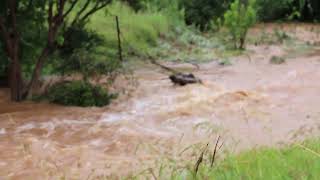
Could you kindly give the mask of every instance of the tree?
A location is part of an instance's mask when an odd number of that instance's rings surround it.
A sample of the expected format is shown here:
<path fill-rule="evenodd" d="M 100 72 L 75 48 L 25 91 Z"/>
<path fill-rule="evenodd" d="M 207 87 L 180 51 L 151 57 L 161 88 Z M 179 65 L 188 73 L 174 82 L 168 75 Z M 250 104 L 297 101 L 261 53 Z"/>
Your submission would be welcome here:
<path fill-rule="evenodd" d="M 15 101 L 20 101 L 26 95 L 32 95 L 35 89 L 37 88 L 42 69 L 46 60 L 57 48 L 59 44 L 58 39 L 63 37 L 68 38 L 68 32 L 73 26 L 80 25 L 84 26 L 90 17 L 95 13 L 110 4 L 112 0 L 36 0 L 38 1 L 30 0 L 5 0 L 0 3 L 0 31 L 5 49 L 6 55 L 9 61 L 9 71 L 11 95 L 11 99 Z M 46 29 L 41 29 L 46 31 L 45 43 L 42 44 L 42 47 L 40 52 L 36 59 L 30 82 L 26 86 L 22 83 L 21 58 L 22 53 L 21 48 L 22 41 L 21 36 L 26 31 L 22 28 L 26 23 L 30 17 L 29 14 L 45 14 L 47 24 Z M 41 22 L 40 24 L 45 24 Z"/>
<path fill-rule="evenodd" d="M 8 0 L 0 2 L 0 33 L 5 54 L 6 54 L 8 63 L 2 61 L 2 64 L 8 64 L 8 70 L 9 84 L 11 91 L 11 99 L 19 102 L 22 98 L 22 78 L 21 63 L 20 59 L 21 55 L 21 46 L 22 42 L 21 41 L 23 34 L 19 33 L 21 28 L 18 24 L 26 24 L 21 20 L 23 19 L 26 21 L 35 20 L 30 12 L 34 12 L 35 8 L 39 8 L 39 6 L 35 5 L 32 0 L 23 0 L 19 1 L 15 0 Z M 23 18 L 27 13 L 31 19 Z"/>
<path fill-rule="evenodd" d="M 68 33 L 71 28 L 76 25 L 81 25 L 85 24 L 89 17 L 93 14 L 110 4 L 112 0 L 86 0 L 85 2 L 79 10 L 74 9 L 76 5 L 80 3 L 80 0 L 66 1 L 68 0 L 49 0 L 48 3 L 48 21 L 47 19 L 48 27 L 47 44 L 43 49 L 36 63 L 35 68 L 33 72 L 32 78 L 27 88 L 27 92 L 30 97 L 33 94 L 33 90 L 36 89 L 38 84 L 40 75 L 45 61 L 47 58 L 57 47 L 58 42 L 56 42 L 59 30 L 62 30 L 62 25 L 65 30 L 64 37 L 67 39 L 70 34 Z M 75 17 L 70 21 L 71 23 L 66 22 L 66 20 L 70 14 L 73 10 L 77 11 L 75 13 Z M 54 7 L 56 7 L 56 11 L 54 11 Z M 69 6 L 68 9 L 64 7 Z"/>
<path fill-rule="evenodd" d="M 22 83 L 21 70 L 21 68 L 18 55 L 19 55 L 19 36 L 16 24 L 17 19 L 16 12 L 17 8 L 17 4 L 15 0 L 11 0 L 13 1 L 9 1 L 6 5 L 8 10 L 4 12 L 4 16 L 0 16 L 0 28 L 2 36 L 4 40 L 4 44 L 8 59 L 10 60 L 9 68 L 9 72 L 11 92 L 11 98 L 18 101 L 21 100 L 21 93 L 20 91 Z M 10 29 L 9 29 L 5 26 L 6 22 L 4 21 L 10 21 L 12 24 Z M 5 16 L 5 20 L 4 17 L 2 17 Z"/>
<path fill-rule="evenodd" d="M 254 7 L 255 5 L 255 0 L 249 0 L 246 2 L 240 2 L 239 0 L 235 0 L 231 5 L 230 9 L 225 13 L 224 17 L 225 21 L 225 25 L 228 29 L 229 30 L 231 35 L 234 42 L 235 48 L 242 49 L 244 49 L 245 41 L 248 30 L 256 21 L 256 11 Z"/>

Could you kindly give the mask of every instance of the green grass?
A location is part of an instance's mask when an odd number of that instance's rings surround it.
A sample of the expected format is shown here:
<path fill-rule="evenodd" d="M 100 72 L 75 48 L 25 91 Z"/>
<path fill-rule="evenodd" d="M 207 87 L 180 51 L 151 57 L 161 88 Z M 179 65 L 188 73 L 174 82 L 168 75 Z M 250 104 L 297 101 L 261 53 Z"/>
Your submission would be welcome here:
<path fill-rule="evenodd" d="M 212 152 L 205 156 L 202 164 L 201 164 L 196 176 L 195 177 L 194 166 L 197 160 L 196 159 L 183 167 L 185 168 L 179 168 L 173 167 L 172 169 L 162 172 L 168 172 L 160 174 L 158 179 L 187 180 L 199 179 L 200 180 L 237 180 L 241 179 L 246 180 L 285 180 L 298 179 L 315 180 L 320 178 L 320 139 L 317 140 L 312 140 L 306 141 L 300 144 L 294 144 L 279 148 L 259 148 L 237 154 L 227 154 L 223 160 L 219 159 L 211 169 L 210 164 L 210 160 L 209 156 Z"/>
<path fill-rule="evenodd" d="M 282 149 L 270 148 L 265 148 L 253 150 L 236 155 L 232 155 L 227 158 L 216 166 L 216 168 L 212 169 L 205 166 L 201 168 L 198 177 L 201 179 L 226 179 L 230 180 L 235 179 L 235 180 L 242 179 L 250 180 L 261 179 L 271 180 L 296 179 L 318 179 L 320 176 L 320 141 L 307 141 L 302 144 L 302 146 L 295 145 L 291 145 Z"/>
<path fill-rule="evenodd" d="M 95 14 L 91 19 L 89 26 L 87 26 L 96 31 L 104 37 L 106 43 L 103 49 L 108 52 L 108 55 L 112 57 L 116 56 L 117 50 L 117 34 L 116 27 L 115 16 L 119 17 L 123 49 L 125 54 L 129 54 L 142 55 L 146 53 L 151 47 L 155 47 L 157 45 L 158 39 L 161 36 L 169 33 L 170 27 L 170 20 L 165 14 L 158 12 L 135 12 L 129 7 L 123 4 L 119 3 L 114 3 L 108 7 L 106 11 L 101 11 Z"/>
<path fill-rule="evenodd" d="M 123 50 L 126 59 L 132 59 L 144 57 L 148 55 L 165 60 L 173 60 L 205 62 L 212 60 L 215 55 L 212 49 L 220 46 L 220 40 L 218 43 L 215 38 L 210 38 L 206 37 L 195 28 L 186 26 L 184 22 L 184 15 L 173 7 L 169 7 L 163 10 L 148 10 L 136 12 L 126 5 L 118 2 L 117 2 L 110 5 L 105 11 L 101 11 L 93 15 L 90 22 L 89 27 L 103 36 L 106 43 L 100 49 L 105 53 L 107 57 L 113 58 L 117 58 L 118 49 L 118 43 L 116 27 L 115 16 L 119 16 L 121 35 Z"/>

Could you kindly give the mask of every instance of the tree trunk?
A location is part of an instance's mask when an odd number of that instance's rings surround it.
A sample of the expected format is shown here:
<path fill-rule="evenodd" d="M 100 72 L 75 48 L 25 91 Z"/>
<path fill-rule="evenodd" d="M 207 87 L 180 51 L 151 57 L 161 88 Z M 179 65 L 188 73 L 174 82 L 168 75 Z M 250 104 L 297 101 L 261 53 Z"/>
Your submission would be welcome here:
<path fill-rule="evenodd" d="M 42 52 L 37 61 L 35 68 L 33 72 L 32 78 L 27 88 L 26 93 L 26 94 L 29 98 L 32 97 L 33 94 L 39 85 L 39 81 L 41 73 L 44 63 L 45 59 L 48 57 L 50 50 L 49 46 L 46 46 L 42 51 Z"/>
<path fill-rule="evenodd" d="M 247 35 L 247 31 L 243 32 L 245 33 L 240 37 L 240 44 L 239 49 L 244 50 L 245 48 L 245 43 Z"/>
<path fill-rule="evenodd" d="M 7 46 L 7 54 L 10 60 L 9 67 L 8 72 L 7 70 L 8 76 L 9 84 L 11 95 L 11 100 L 14 101 L 21 101 L 22 99 L 22 90 L 23 86 L 22 81 L 22 74 L 21 67 L 19 59 L 19 40 L 18 35 L 12 35 L 12 37 L 10 37 L 10 41 L 8 41 Z"/>
<path fill-rule="evenodd" d="M 240 40 L 239 50 L 240 48 L 241 50 L 244 49 L 245 42 L 245 38 L 241 37 Z"/>
<path fill-rule="evenodd" d="M 22 79 L 21 68 L 17 54 L 14 54 L 14 57 L 10 60 L 12 61 L 9 66 L 10 66 L 9 69 L 9 77 L 10 81 L 9 81 L 11 96 L 11 100 L 14 101 L 21 101 L 22 99 Z"/>
<path fill-rule="evenodd" d="M 5 13 L 5 17 L 0 16 L 0 32 L 3 38 L 5 46 L 7 57 L 10 59 L 8 75 L 9 79 L 9 83 L 11 95 L 11 100 L 14 101 L 21 101 L 22 99 L 22 76 L 21 67 L 19 59 L 20 43 L 20 37 L 18 32 L 17 23 L 17 9 L 18 5 L 16 0 L 7 0 L 8 10 L 7 8 L 7 13 Z M 8 23 L 5 23 L 7 19 Z"/>
<path fill-rule="evenodd" d="M 26 92 L 24 92 L 24 96 L 25 95 L 29 98 L 31 98 L 35 91 L 38 87 L 40 81 L 39 81 L 41 74 L 42 69 L 45 61 L 54 48 L 54 42 L 56 38 L 59 28 L 63 22 L 64 17 L 63 13 L 63 9 L 66 1 L 60 1 L 60 5 L 57 11 L 58 11 L 56 15 L 53 14 L 53 8 L 54 4 L 53 1 L 50 1 L 48 9 L 48 26 L 47 43 L 45 47 L 43 49 L 36 63 L 31 80 L 27 87 Z"/>

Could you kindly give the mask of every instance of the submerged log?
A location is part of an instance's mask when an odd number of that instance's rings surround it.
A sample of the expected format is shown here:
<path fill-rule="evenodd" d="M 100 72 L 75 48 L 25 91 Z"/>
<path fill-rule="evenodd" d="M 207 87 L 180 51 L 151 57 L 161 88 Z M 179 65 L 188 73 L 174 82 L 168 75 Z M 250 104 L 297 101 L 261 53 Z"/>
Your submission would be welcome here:
<path fill-rule="evenodd" d="M 177 74 L 173 74 L 169 76 L 169 79 L 176 85 L 184 86 L 188 84 L 202 83 L 202 82 L 199 78 L 195 77 L 192 73 L 187 74 L 181 73 L 175 73 Z"/>

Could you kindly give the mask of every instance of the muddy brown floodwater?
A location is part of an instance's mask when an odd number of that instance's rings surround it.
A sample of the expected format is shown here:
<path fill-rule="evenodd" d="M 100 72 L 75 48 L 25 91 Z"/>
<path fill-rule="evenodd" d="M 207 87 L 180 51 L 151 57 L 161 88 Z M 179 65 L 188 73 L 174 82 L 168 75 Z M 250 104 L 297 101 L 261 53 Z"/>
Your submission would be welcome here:
<path fill-rule="evenodd" d="M 279 45 L 248 46 L 251 62 L 246 56 L 233 58 L 233 66 L 220 66 L 216 61 L 200 65 L 200 69 L 195 69 L 187 64 L 168 64 L 180 68 L 189 68 L 204 81 L 204 85 L 198 84 L 181 87 L 173 86 L 161 70 L 153 67 L 145 67 L 135 71 L 135 75 L 140 83 L 132 97 L 118 102 L 104 108 L 74 108 L 45 104 L 38 104 L 27 102 L 18 104 L 9 102 L 6 90 L 0 90 L 0 179 L 57 179 L 63 177 L 67 179 L 87 179 L 111 175 L 118 177 L 141 171 L 166 156 L 174 159 L 183 156 L 181 152 L 192 144 L 212 142 L 218 135 L 222 135 L 225 147 L 232 151 L 237 151 L 263 145 L 275 145 L 305 138 L 319 134 L 320 100 L 320 51 L 315 49 L 310 53 L 287 59 L 286 64 L 276 65 L 270 65 L 269 60 L 272 55 L 287 55 L 288 51 Z M 317 37 L 307 33 L 308 26 L 303 26 L 303 30 L 294 26 L 294 31 L 306 33 L 305 37 L 315 42 Z M 300 41 L 308 41 L 301 37 Z"/>

